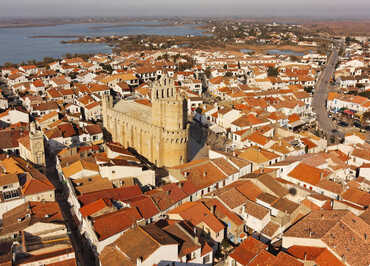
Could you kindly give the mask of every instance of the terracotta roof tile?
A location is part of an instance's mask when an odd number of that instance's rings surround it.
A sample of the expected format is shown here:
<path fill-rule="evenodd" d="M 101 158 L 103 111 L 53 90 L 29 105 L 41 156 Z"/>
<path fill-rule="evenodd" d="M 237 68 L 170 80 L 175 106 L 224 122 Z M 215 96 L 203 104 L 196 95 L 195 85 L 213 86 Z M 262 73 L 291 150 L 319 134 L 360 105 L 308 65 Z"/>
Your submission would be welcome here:
<path fill-rule="evenodd" d="M 260 220 L 261 220 L 266 217 L 270 213 L 269 209 L 266 208 L 261 205 L 258 204 L 251 201 L 247 200 L 245 204 L 245 212 L 250 215 Z"/>
<path fill-rule="evenodd" d="M 96 201 L 88 204 L 87 204 L 80 208 L 80 213 L 85 217 L 89 216 L 109 206 L 112 206 L 112 203 L 108 200 L 104 199 L 100 199 Z"/>
<path fill-rule="evenodd" d="M 123 187 L 119 188 L 107 189 L 94 192 L 87 193 L 83 195 L 78 197 L 78 199 L 82 204 L 83 205 L 88 204 L 97 200 L 102 199 L 110 199 L 122 201 L 128 200 L 136 197 L 142 195 L 142 192 L 138 185 L 134 185 L 136 186 Z"/>
<path fill-rule="evenodd" d="M 213 215 L 203 203 L 199 202 L 187 202 L 176 208 L 168 212 L 170 214 L 178 213 L 184 220 L 188 220 L 189 221 L 195 226 L 199 225 L 202 222 L 206 223 L 214 232 L 219 232 L 223 230 L 225 226 Z"/>
<path fill-rule="evenodd" d="M 341 262 L 338 258 L 327 249 L 324 250 L 324 251 L 320 253 L 320 254 L 315 260 L 315 262 L 319 264 L 321 266 L 344 266 L 345 264 Z"/>
<path fill-rule="evenodd" d="M 135 207 L 136 207 L 143 218 L 147 219 L 151 218 L 159 213 L 159 209 L 158 208 L 154 203 L 151 198 L 143 195 L 138 197 L 127 200 L 126 202 L 130 204 L 130 206 Z"/>
<path fill-rule="evenodd" d="M 93 220 L 93 225 L 96 232 L 99 240 L 101 241 L 125 230 L 129 228 L 133 225 L 138 221 L 142 219 L 142 217 L 136 208 L 125 208 L 118 211 L 100 216 Z"/>
<path fill-rule="evenodd" d="M 251 262 L 253 258 L 259 254 L 262 250 L 266 250 L 267 249 L 267 245 L 261 242 L 250 236 L 245 240 L 233 251 L 231 253 L 229 256 L 235 260 L 240 264 L 242 265 L 246 265 Z"/>
<path fill-rule="evenodd" d="M 288 177 L 289 176 L 298 180 L 314 185 L 318 185 L 321 179 L 326 173 L 326 172 L 322 170 L 304 163 L 299 163 L 293 170 L 288 173 Z"/>
<path fill-rule="evenodd" d="M 255 201 L 258 196 L 262 193 L 262 190 L 251 181 L 246 181 L 242 183 L 239 185 L 235 188 L 251 201 Z"/>

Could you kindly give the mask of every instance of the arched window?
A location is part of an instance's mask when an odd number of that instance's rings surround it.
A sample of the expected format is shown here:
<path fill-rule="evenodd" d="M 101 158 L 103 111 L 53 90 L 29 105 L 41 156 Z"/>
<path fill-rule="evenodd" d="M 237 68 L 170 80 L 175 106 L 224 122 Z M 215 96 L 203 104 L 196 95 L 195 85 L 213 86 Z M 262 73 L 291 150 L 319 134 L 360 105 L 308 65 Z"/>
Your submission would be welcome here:
<path fill-rule="evenodd" d="M 156 99 L 160 98 L 159 97 L 159 94 L 157 89 L 156 91 Z"/>
<path fill-rule="evenodd" d="M 171 89 L 167 88 L 167 97 L 170 97 L 170 90 Z"/>

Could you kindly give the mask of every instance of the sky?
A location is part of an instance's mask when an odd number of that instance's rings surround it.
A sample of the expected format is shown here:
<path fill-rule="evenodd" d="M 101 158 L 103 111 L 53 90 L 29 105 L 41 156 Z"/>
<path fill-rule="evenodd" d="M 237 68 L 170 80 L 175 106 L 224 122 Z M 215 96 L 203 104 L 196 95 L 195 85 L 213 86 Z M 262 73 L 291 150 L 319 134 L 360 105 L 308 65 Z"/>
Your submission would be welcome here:
<path fill-rule="evenodd" d="M 0 17 L 38 17 L 61 16 L 232 16 L 247 16 L 264 17 L 268 16 L 313 17 L 327 17 L 370 18 L 370 0 L 364 0 L 267 0 L 187 0 L 183 1 L 173 0 L 0 0 L 1 4 L 0 13 Z"/>

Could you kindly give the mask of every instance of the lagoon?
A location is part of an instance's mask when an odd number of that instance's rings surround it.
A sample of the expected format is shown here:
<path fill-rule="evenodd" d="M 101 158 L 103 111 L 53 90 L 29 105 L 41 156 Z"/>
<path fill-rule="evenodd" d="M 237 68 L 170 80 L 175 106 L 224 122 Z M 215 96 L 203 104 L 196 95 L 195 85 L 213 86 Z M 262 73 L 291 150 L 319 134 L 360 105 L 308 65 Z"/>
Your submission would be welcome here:
<path fill-rule="evenodd" d="M 152 35 L 171 35 L 184 36 L 189 34 L 197 36 L 202 35 L 202 30 L 194 28 L 194 25 L 181 25 L 177 26 L 161 25 L 157 22 L 154 21 L 150 22 L 133 22 L 134 25 L 95 24 L 91 23 L 81 24 L 67 24 L 52 26 L 35 27 L 13 28 L 0 28 L 0 66 L 6 62 L 17 63 L 26 62 L 29 60 L 41 60 L 45 57 L 51 57 L 56 58 L 61 57 L 68 53 L 73 54 L 77 53 L 84 54 L 109 53 L 113 50 L 106 44 L 85 43 L 71 44 L 62 44 L 61 40 L 74 39 L 76 37 L 64 38 L 31 38 L 35 36 L 100 36 L 123 35 L 137 35 L 141 34 Z"/>
<path fill-rule="evenodd" d="M 293 51 L 295 50 L 283 49 L 284 50 L 276 49 L 271 49 L 269 50 L 265 50 L 264 53 L 272 55 L 289 55 L 298 56 L 302 56 L 308 53 L 312 53 L 312 50 L 308 50 L 303 52 Z M 256 51 L 252 49 L 241 49 L 240 51 L 243 53 L 253 53 Z"/>
<path fill-rule="evenodd" d="M 312 53 L 312 51 L 310 50 L 305 52 L 301 52 L 290 50 L 283 50 L 273 49 L 271 50 L 267 50 L 266 52 L 267 54 L 276 55 L 287 55 L 298 56 L 302 56 L 306 54 L 304 53 Z"/>

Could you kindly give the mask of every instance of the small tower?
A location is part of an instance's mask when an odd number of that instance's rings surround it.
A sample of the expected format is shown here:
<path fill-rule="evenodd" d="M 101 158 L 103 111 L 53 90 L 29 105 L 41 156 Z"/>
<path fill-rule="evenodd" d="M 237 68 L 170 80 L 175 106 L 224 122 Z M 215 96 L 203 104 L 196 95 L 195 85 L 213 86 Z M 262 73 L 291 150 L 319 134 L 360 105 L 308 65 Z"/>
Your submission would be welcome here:
<path fill-rule="evenodd" d="M 181 164 L 187 161 L 188 126 L 187 119 L 186 101 L 181 95 L 177 93 L 174 80 L 164 77 L 153 84 L 151 96 L 152 98 L 152 125 L 160 131 L 153 132 L 156 136 L 160 144 L 157 149 L 153 153 L 151 158 L 157 166 L 165 166 L 169 167 Z"/>
<path fill-rule="evenodd" d="M 31 160 L 34 164 L 42 166 L 46 166 L 45 153 L 45 149 L 43 135 L 41 131 L 36 129 L 36 127 L 35 122 L 31 122 L 29 136 L 30 142 Z"/>
<path fill-rule="evenodd" d="M 152 108 L 152 123 L 157 126 L 165 128 L 166 130 L 175 131 L 182 130 L 186 129 L 187 119 L 186 100 L 177 93 L 175 85 L 174 80 L 170 79 L 166 77 L 162 77 L 161 79 L 155 82 L 151 92 Z"/>

